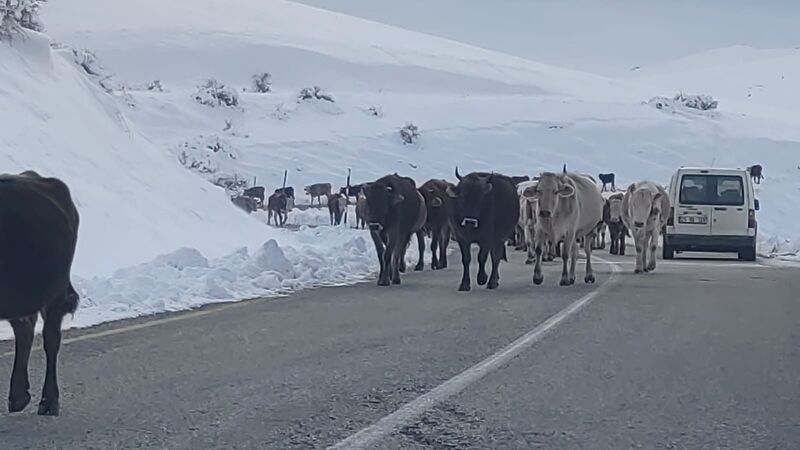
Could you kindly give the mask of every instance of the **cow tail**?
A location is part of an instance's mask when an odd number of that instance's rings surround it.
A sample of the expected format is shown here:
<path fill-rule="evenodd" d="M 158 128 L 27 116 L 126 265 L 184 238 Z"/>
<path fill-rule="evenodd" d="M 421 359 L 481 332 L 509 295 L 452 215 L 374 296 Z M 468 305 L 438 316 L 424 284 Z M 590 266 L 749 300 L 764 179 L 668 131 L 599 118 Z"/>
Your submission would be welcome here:
<path fill-rule="evenodd" d="M 79 304 L 80 297 L 74 288 L 71 281 L 68 286 L 68 289 L 63 301 L 58 309 L 62 315 L 73 314 L 77 311 Z"/>
<path fill-rule="evenodd" d="M 507 253 L 507 248 L 505 244 L 502 246 L 503 250 L 502 260 L 508 262 Z"/>

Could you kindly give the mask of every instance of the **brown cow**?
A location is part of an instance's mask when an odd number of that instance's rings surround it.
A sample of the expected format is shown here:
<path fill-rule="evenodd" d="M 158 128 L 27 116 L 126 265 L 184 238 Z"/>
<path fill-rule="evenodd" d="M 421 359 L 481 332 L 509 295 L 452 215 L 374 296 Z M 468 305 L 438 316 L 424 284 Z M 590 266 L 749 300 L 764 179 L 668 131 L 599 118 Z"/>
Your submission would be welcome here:
<path fill-rule="evenodd" d="M 286 195 L 282 193 L 274 193 L 269 197 L 267 206 L 268 214 L 268 218 L 267 222 L 269 225 L 274 216 L 275 225 L 278 226 L 283 227 L 287 221 L 288 215 L 287 209 L 288 207 L 288 200 Z"/>
<path fill-rule="evenodd" d="M 329 211 L 331 225 L 340 225 L 343 216 L 347 206 L 347 197 L 342 194 L 334 193 L 329 196 L 327 204 Z"/>

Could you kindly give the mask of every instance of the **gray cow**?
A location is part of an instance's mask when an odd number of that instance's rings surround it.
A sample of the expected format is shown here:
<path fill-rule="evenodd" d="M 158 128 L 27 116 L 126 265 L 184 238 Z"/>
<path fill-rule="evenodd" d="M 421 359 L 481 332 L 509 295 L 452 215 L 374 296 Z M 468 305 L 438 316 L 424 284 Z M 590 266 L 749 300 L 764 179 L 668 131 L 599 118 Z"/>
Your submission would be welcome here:
<path fill-rule="evenodd" d="M 332 191 L 332 185 L 329 183 L 317 183 L 305 187 L 304 189 L 305 193 L 311 197 L 311 205 L 313 205 L 313 201 L 315 197 L 317 198 L 320 206 L 321 206 L 321 197 L 325 195 L 328 200 Z"/>
<path fill-rule="evenodd" d="M 650 272 L 656 268 L 656 251 L 658 243 L 658 238 L 666 224 L 670 213 L 670 201 L 667 193 L 661 185 L 648 181 L 640 181 L 629 186 L 623 197 L 622 212 L 623 223 L 632 232 L 637 253 L 635 273 Z"/>

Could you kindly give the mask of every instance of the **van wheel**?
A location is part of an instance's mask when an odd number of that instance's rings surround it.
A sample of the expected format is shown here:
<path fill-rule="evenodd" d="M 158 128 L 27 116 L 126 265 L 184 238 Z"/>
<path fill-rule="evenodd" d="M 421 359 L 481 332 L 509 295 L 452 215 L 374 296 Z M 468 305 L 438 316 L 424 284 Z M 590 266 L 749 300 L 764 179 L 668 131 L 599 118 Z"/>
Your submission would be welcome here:
<path fill-rule="evenodd" d="M 756 261 L 756 251 L 754 247 L 748 247 L 738 251 L 738 259 L 741 261 Z"/>
<path fill-rule="evenodd" d="M 674 259 L 675 250 L 672 246 L 664 245 L 662 247 L 662 252 L 663 250 L 662 256 L 664 260 L 670 260 Z"/>

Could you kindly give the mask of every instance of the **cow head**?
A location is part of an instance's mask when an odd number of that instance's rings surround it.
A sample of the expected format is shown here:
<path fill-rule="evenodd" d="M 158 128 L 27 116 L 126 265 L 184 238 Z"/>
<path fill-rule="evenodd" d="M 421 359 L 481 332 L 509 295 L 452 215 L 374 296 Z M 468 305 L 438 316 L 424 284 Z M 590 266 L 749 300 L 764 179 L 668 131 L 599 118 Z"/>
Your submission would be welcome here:
<path fill-rule="evenodd" d="M 661 200 L 662 192 L 654 193 L 649 189 L 637 189 L 635 183 L 628 187 L 629 201 L 629 214 L 635 231 L 650 229 L 653 226 L 658 226 L 658 221 L 661 214 Z"/>
<path fill-rule="evenodd" d="M 538 213 L 539 219 L 548 220 L 552 217 L 557 208 L 559 198 L 567 198 L 575 195 L 576 189 L 574 182 L 567 175 L 545 172 L 540 175 L 538 182 L 535 186 L 529 187 L 523 191 L 523 197 L 538 201 Z"/>
<path fill-rule="evenodd" d="M 404 200 L 404 196 L 394 191 L 393 187 L 385 183 L 364 183 L 362 190 L 367 203 L 367 222 L 370 230 L 380 231 L 387 225 L 387 221 L 391 211 Z"/>
<path fill-rule="evenodd" d="M 459 180 L 458 186 L 448 186 L 446 191 L 447 195 L 455 200 L 456 222 L 461 227 L 470 227 L 476 229 L 480 226 L 479 218 L 482 206 L 484 205 L 484 198 L 492 191 L 491 176 L 484 176 L 473 173 L 463 177 L 459 175 L 456 167 L 456 176 Z"/>
<path fill-rule="evenodd" d="M 623 199 L 621 195 L 616 195 L 611 197 L 607 201 L 609 212 L 609 221 L 612 223 L 617 223 L 621 222 L 622 218 L 623 210 Z"/>

